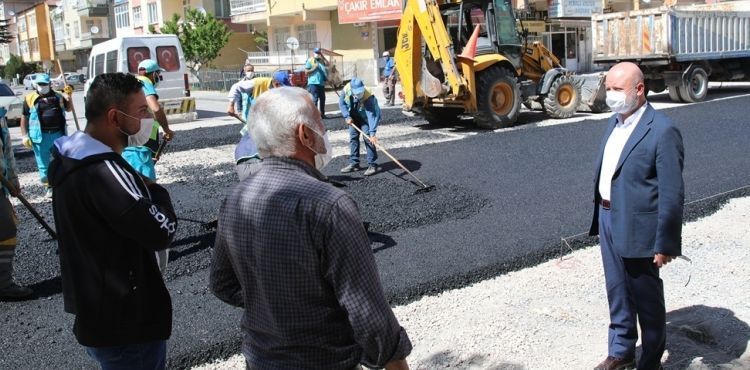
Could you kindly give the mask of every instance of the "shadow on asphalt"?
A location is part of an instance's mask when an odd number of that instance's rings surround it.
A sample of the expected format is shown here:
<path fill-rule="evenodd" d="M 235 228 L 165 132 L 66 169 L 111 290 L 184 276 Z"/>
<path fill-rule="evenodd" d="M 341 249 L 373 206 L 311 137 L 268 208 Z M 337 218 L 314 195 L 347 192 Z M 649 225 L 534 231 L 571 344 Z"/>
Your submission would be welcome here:
<path fill-rule="evenodd" d="M 397 244 L 395 240 L 390 236 L 382 233 L 372 232 L 368 231 L 368 235 L 372 249 L 373 253 L 375 254 L 379 252 L 396 246 Z"/>

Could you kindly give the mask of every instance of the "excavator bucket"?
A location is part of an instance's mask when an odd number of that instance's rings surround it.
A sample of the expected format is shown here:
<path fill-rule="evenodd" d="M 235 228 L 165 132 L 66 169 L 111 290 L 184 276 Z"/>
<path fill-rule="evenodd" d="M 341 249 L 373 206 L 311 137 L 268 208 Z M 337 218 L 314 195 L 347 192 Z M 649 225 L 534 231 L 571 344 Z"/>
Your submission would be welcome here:
<path fill-rule="evenodd" d="M 605 79 L 606 73 L 602 72 L 597 73 L 574 75 L 575 79 L 580 83 L 581 100 L 577 110 L 585 112 L 600 113 L 605 112 L 609 110 L 606 104 L 606 96 Z"/>

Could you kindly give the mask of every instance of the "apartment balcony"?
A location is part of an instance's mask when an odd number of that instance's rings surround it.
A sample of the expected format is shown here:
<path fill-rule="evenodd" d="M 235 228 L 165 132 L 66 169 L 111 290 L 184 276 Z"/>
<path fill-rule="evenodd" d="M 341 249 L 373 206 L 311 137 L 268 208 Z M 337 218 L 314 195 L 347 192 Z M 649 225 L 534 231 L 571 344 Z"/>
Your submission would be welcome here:
<path fill-rule="evenodd" d="M 55 42 L 55 51 L 58 52 L 64 51 L 66 50 L 65 39 L 56 39 Z"/>
<path fill-rule="evenodd" d="M 250 24 L 254 23 L 257 24 L 266 22 L 267 9 L 266 4 L 266 0 L 230 0 L 230 14 L 233 23 L 246 24 Z"/>
<path fill-rule="evenodd" d="M 84 17 L 107 17 L 109 14 L 109 4 L 108 0 L 78 0 L 76 6 L 77 11 L 79 16 Z"/>
<path fill-rule="evenodd" d="M 105 41 L 109 39 L 109 35 L 105 32 L 101 32 L 94 34 L 88 32 L 86 33 L 81 33 L 81 37 L 80 42 L 81 48 L 91 48 L 92 46 Z"/>

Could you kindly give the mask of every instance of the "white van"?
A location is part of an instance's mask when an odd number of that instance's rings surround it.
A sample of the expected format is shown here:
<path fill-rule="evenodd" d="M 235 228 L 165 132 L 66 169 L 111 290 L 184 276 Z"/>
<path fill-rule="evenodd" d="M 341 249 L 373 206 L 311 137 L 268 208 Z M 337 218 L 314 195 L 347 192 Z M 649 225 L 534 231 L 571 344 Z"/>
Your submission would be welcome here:
<path fill-rule="evenodd" d="M 121 72 L 138 75 L 137 65 L 144 59 L 151 59 L 156 60 L 159 66 L 165 70 L 162 74 L 163 79 L 156 87 L 160 101 L 166 114 L 195 113 L 195 103 L 194 98 L 190 98 L 190 88 L 185 60 L 181 45 L 176 35 L 160 35 L 151 35 L 122 36 L 97 44 L 92 47 L 88 62 L 87 79 L 84 89 L 84 95 L 94 78 L 102 73 Z"/>

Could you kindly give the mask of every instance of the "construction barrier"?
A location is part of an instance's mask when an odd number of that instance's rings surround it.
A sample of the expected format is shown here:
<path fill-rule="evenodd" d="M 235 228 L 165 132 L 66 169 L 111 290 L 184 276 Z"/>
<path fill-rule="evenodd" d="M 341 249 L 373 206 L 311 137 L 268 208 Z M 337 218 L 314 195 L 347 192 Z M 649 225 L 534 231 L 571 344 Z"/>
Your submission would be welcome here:
<path fill-rule="evenodd" d="M 196 103 L 194 97 L 185 97 L 183 98 L 165 99 L 159 101 L 162 108 L 170 121 L 176 119 L 188 121 L 193 121 L 197 119 Z"/>

